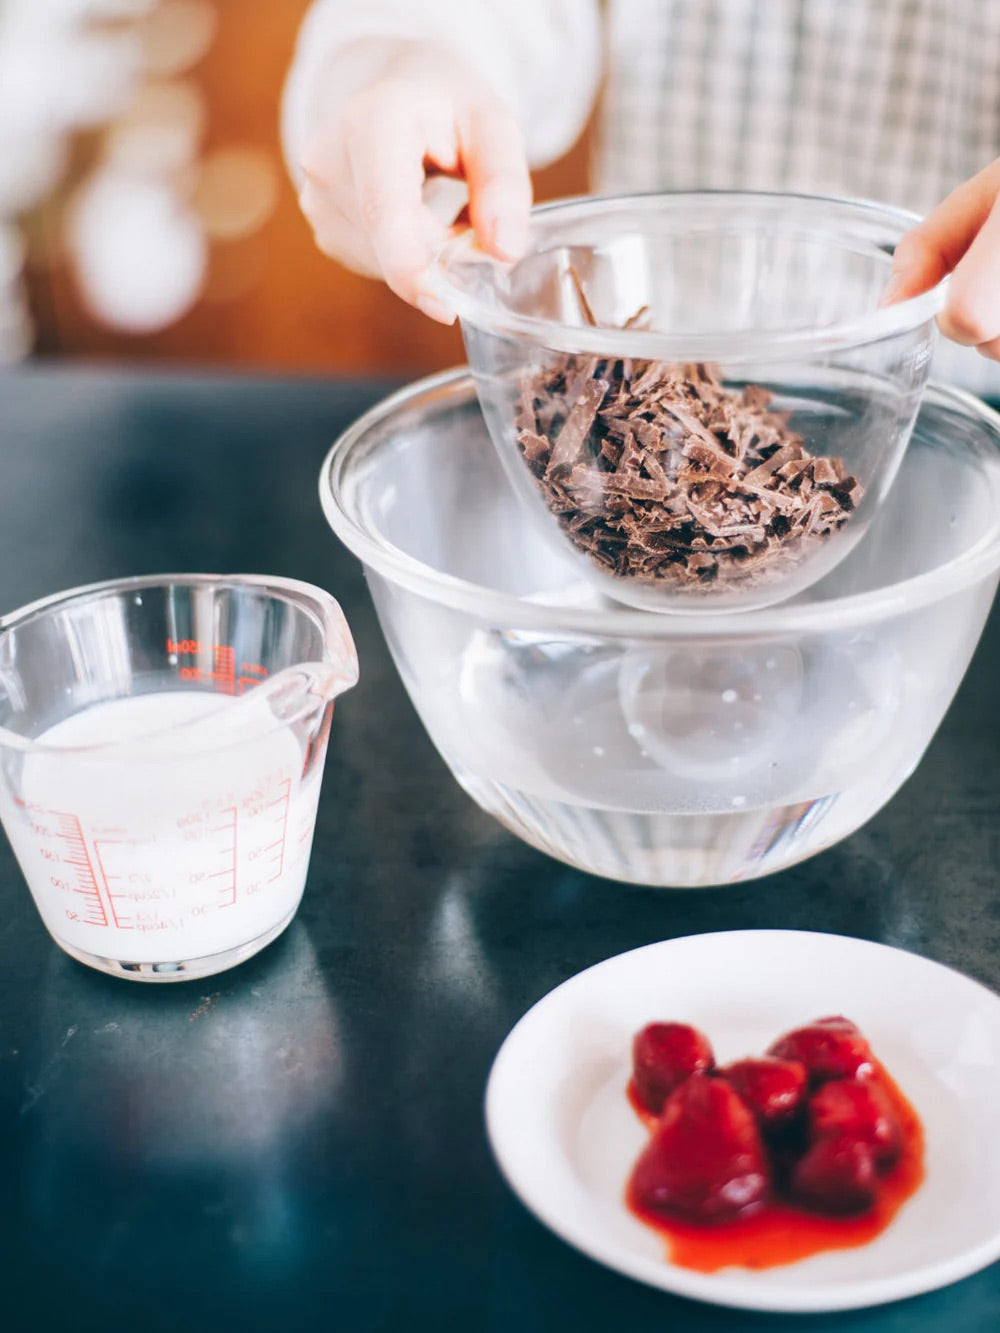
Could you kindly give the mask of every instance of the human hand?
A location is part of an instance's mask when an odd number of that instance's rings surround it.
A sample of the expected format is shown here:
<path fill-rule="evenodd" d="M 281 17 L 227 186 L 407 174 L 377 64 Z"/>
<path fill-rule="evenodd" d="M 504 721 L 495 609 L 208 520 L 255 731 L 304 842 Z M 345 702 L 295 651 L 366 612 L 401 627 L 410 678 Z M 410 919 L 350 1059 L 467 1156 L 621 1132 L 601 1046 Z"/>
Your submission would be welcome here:
<path fill-rule="evenodd" d="M 316 127 L 303 158 L 300 203 L 322 251 L 356 272 L 383 278 L 397 295 L 444 324 L 455 318 L 428 288 L 425 275 L 436 248 L 449 236 L 455 213 L 443 218 L 428 200 L 426 187 L 440 174 L 464 181 L 468 189 L 468 216 L 481 248 L 500 259 L 517 259 L 526 243 L 531 186 L 521 130 L 511 111 L 480 79 L 460 68 L 458 57 L 430 43 L 369 38 L 352 44 L 336 54 L 317 99 Z"/>
<path fill-rule="evenodd" d="M 960 344 L 974 346 L 983 356 L 1000 361 L 1000 158 L 950 193 L 926 218 L 903 237 L 896 249 L 893 262 L 893 276 L 882 299 L 885 305 L 920 294 L 950 274 L 945 305 L 938 317 L 938 325 L 945 335 Z"/>

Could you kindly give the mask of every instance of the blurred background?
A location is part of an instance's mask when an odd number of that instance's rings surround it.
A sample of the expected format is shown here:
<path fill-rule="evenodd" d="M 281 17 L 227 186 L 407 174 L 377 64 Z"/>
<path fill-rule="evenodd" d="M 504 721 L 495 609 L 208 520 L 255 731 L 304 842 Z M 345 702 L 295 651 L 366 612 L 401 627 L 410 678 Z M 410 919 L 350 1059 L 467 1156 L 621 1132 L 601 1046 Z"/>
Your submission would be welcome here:
<path fill-rule="evenodd" d="M 459 336 L 412 311 L 379 284 L 348 274 L 318 253 L 299 211 L 278 143 L 281 88 L 308 0 L 0 0 L 0 363 L 54 357 L 172 362 L 339 374 L 417 374 L 464 360 Z M 536 177 L 536 197 L 542 200 L 585 188 L 586 143 Z"/>

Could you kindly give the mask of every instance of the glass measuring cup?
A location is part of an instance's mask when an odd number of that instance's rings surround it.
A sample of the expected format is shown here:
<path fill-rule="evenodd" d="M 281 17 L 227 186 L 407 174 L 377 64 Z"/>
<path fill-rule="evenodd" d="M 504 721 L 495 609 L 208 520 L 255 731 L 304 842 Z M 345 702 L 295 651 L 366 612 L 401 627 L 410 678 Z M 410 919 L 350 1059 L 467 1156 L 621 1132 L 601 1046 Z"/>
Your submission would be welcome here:
<path fill-rule="evenodd" d="M 357 656 L 348 627 L 336 600 L 312 585 L 286 579 L 251 576 L 172 575 L 125 579 L 72 589 L 0 617 L 0 818 L 45 925 L 60 948 L 85 964 L 116 975 L 147 981 L 172 981 L 214 974 L 248 958 L 280 934 L 295 914 L 305 883 L 334 699 L 358 680 Z"/>

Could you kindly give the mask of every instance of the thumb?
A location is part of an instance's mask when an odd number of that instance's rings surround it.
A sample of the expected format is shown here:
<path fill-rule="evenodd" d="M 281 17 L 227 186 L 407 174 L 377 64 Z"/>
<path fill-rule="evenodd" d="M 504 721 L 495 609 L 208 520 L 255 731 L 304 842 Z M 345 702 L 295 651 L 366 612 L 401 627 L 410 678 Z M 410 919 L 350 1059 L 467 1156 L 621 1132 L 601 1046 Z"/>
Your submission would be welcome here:
<path fill-rule="evenodd" d="M 910 298 L 928 290 L 947 275 L 949 269 L 944 260 L 941 251 L 930 238 L 918 229 L 914 229 L 901 239 L 894 252 L 891 276 L 880 298 L 879 305 L 884 307 Z"/>
<path fill-rule="evenodd" d="M 986 222 L 1000 190 L 1000 158 L 956 188 L 898 243 L 893 258 L 892 275 L 879 304 L 885 305 L 917 295 L 933 286 L 954 270 L 971 246 Z"/>

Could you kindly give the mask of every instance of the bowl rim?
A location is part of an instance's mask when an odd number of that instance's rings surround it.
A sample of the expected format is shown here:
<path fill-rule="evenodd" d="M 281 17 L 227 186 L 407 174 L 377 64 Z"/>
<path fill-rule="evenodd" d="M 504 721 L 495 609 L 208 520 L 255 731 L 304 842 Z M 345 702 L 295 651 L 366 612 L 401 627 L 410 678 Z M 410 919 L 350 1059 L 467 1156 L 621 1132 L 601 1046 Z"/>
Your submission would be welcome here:
<path fill-rule="evenodd" d="M 67 745 L 48 742 L 43 737 L 26 736 L 0 725 L 0 751 L 60 756 L 66 759 L 121 763 L 121 755 L 141 751 L 143 762 L 167 765 L 200 757 L 201 751 L 194 754 L 157 753 L 152 743 L 169 736 L 191 734 L 224 711 L 232 718 L 234 706 L 242 717 L 248 710 L 244 701 L 274 698 L 291 681 L 301 677 L 302 703 L 295 715 L 287 711 L 272 718 L 274 732 L 316 710 L 316 696 L 333 698 L 354 686 L 358 679 L 358 660 L 353 636 L 339 602 L 323 587 L 300 579 L 276 575 L 245 573 L 202 573 L 182 572 L 118 577 L 76 586 L 45 595 L 0 616 L 0 645 L 11 634 L 36 621 L 90 602 L 112 601 L 115 597 L 141 603 L 143 595 L 173 588 L 209 592 L 242 588 L 290 604 L 311 617 L 323 635 L 322 656 L 316 661 L 294 662 L 264 677 L 251 689 L 232 694 L 223 691 L 203 691 L 217 706 L 191 720 L 167 723 L 137 737 L 122 739 L 111 736 L 95 741 Z"/>
<path fill-rule="evenodd" d="M 498 337 L 514 337 L 537 346 L 570 353 L 688 362 L 713 361 L 766 363 L 795 354 L 796 358 L 853 349 L 916 329 L 942 309 L 948 282 L 947 276 L 923 293 L 887 306 L 880 306 L 861 317 L 807 331 L 797 328 L 769 330 L 765 341 L 759 335 L 737 332 L 674 334 L 645 330 L 569 324 L 490 305 L 475 296 L 457 276 L 457 265 L 475 263 L 510 270 L 518 261 L 502 261 L 480 249 L 471 229 L 466 228 L 449 239 L 436 253 L 424 278 L 431 292 L 465 325 Z M 918 214 L 868 199 L 790 191 L 708 190 L 579 195 L 548 202 L 531 208 L 531 230 L 542 239 L 562 223 L 599 213 L 612 202 L 642 213 L 661 211 L 665 203 L 691 205 L 724 199 L 735 203 L 800 204 L 827 215 L 833 210 L 884 223 L 901 237 L 922 220 Z"/>
<path fill-rule="evenodd" d="M 410 383 L 378 401 L 337 438 L 324 459 L 319 476 L 319 496 L 324 515 L 336 535 L 368 568 L 407 591 L 487 623 L 557 633 L 561 632 L 620 639 L 687 641 L 830 631 L 871 624 L 920 609 L 967 588 L 1000 570 L 1000 486 L 997 497 L 997 520 L 990 531 L 949 562 L 895 584 L 824 601 L 799 603 L 797 599 L 757 609 L 688 613 L 674 609 L 662 611 L 639 610 L 610 602 L 601 608 L 567 607 L 530 599 L 443 573 L 374 535 L 342 502 L 344 474 L 361 449 L 371 447 L 376 434 L 399 410 L 412 409 L 422 399 L 462 405 L 477 402 L 474 377 L 467 366 L 458 366 Z M 968 391 L 931 381 L 922 400 L 979 421 L 994 434 L 1000 451 L 1000 414 Z"/>

